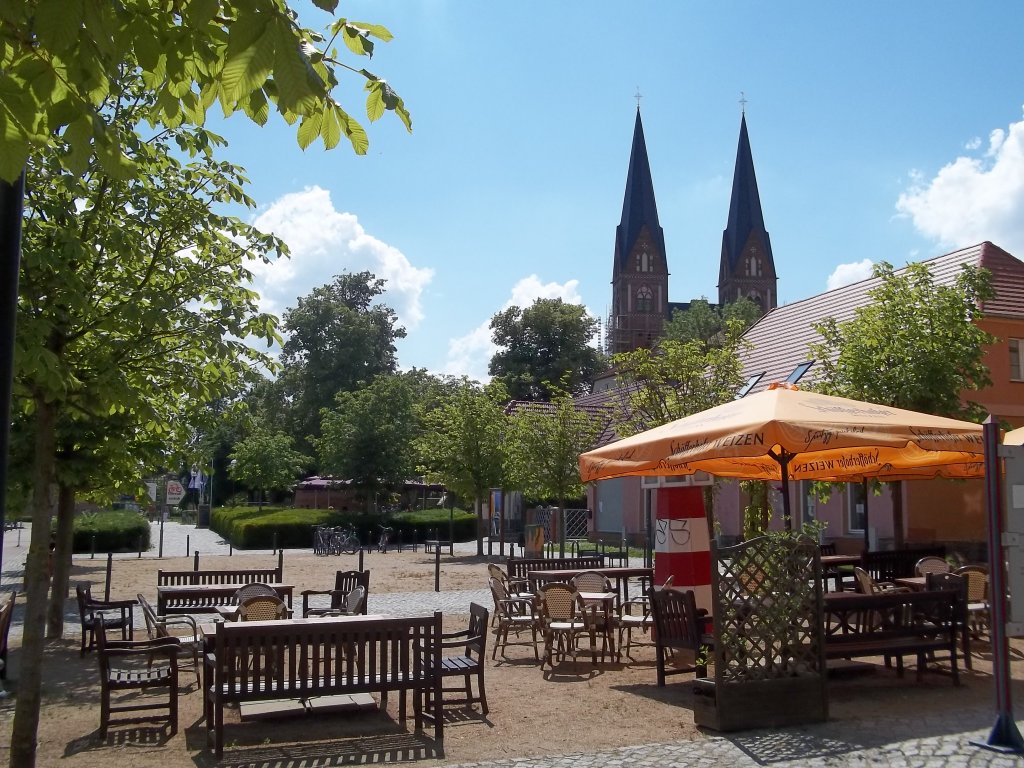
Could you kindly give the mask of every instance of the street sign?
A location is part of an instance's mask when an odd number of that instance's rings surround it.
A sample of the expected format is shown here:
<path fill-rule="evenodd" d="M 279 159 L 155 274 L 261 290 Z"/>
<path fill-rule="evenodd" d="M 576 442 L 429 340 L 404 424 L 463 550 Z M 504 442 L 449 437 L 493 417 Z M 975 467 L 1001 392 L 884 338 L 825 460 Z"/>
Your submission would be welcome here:
<path fill-rule="evenodd" d="M 156 502 L 157 500 L 157 486 L 156 482 L 147 481 L 145 484 L 147 488 L 147 494 L 151 501 Z"/>
<path fill-rule="evenodd" d="M 181 483 L 176 480 L 169 480 L 166 484 L 166 504 L 173 506 L 179 503 L 185 497 L 185 488 Z"/>

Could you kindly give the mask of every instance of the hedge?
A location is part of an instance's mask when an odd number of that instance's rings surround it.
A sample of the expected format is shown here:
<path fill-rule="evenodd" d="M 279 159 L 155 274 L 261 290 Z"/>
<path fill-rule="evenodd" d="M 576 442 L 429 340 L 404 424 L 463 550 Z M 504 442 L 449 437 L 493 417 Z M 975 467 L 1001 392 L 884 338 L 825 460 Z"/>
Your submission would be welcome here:
<path fill-rule="evenodd" d="M 151 542 L 150 534 L 151 528 L 146 518 L 138 512 L 127 510 L 114 510 L 83 513 L 75 517 L 73 529 L 73 553 L 139 551 L 141 537 L 141 550 L 148 550 Z"/>
<path fill-rule="evenodd" d="M 379 540 L 381 523 L 392 527 L 391 542 L 421 542 L 433 536 L 435 531 L 443 539 L 448 539 L 449 511 L 444 509 L 397 513 L 387 516 L 348 511 L 344 512 L 333 510 L 288 508 L 267 505 L 261 508 L 249 506 L 212 509 L 210 527 L 238 549 L 270 549 L 276 543 L 278 547 L 289 548 L 312 547 L 314 525 L 354 526 L 362 543 L 370 548 Z M 454 541 L 469 541 L 475 539 L 476 521 L 472 512 L 456 509 L 453 513 Z"/>

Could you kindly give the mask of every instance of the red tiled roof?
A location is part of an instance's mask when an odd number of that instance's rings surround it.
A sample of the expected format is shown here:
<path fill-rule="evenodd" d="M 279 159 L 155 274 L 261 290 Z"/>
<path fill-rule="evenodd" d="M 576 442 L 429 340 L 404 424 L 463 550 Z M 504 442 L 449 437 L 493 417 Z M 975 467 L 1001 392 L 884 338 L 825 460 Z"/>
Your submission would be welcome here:
<path fill-rule="evenodd" d="M 869 303 L 868 292 L 880 284 L 878 278 L 871 278 L 772 309 L 745 333 L 744 339 L 752 346 L 740 354 L 743 365 L 743 379 L 764 372 L 763 376 L 750 392 L 756 392 L 766 388 L 772 382 L 785 380 L 799 363 L 810 359 L 809 346 L 822 340 L 812 326 L 830 317 L 841 323 L 853 319 L 856 309 Z M 991 272 L 995 297 L 984 305 L 983 310 L 990 315 L 1024 319 L 1024 263 L 991 243 L 984 243 L 923 261 L 930 268 L 937 284 L 951 284 L 963 265 L 982 266 Z M 813 381 L 817 366 L 813 366 L 802 380 Z"/>

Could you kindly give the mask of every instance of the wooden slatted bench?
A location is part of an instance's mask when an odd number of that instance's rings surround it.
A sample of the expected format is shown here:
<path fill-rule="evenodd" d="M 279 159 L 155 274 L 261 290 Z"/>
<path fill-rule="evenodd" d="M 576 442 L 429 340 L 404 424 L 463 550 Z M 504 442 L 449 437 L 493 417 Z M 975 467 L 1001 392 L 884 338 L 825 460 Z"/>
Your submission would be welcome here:
<path fill-rule="evenodd" d="M 604 567 L 604 561 L 601 556 L 594 557 L 546 558 L 522 558 L 508 557 L 507 562 L 507 572 L 510 579 L 521 579 L 525 582 L 528 578 L 529 571 L 540 570 L 585 570 L 600 569 Z"/>
<path fill-rule="evenodd" d="M 161 589 L 169 587 L 182 587 L 240 585 L 256 582 L 275 584 L 282 583 L 281 567 L 265 569 L 184 570 L 180 571 L 157 570 L 158 602 L 158 614 L 216 612 L 218 607 L 232 604 L 233 589 L 219 595 L 215 589 L 205 593 L 194 590 L 182 590 L 181 594 L 174 595 L 173 590 Z M 287 600 L 291 606 L 290 591 Z"/>
<path fill-rule="evenodd" d="M 224 707 L 233 703 L 294 700 L 306 707 L 310 698 L 345 694 L 380 693 L 382 708 L 390 691 L 399 693 L 399 720 L 407 720 L 406 693 L 412 693 L 415 727 L 421 731 L 425 718 L 434 722 L 434 738 L 439 748 L 443 741 L 443 718 L 441 712 L 441 652 L 442 614 L 436 611 L 432 617 L 400 617 L 366 616 L 228 623 L 217 624 L 212 637 L 207 635 L 203 682 L 206 736 L 218 760 L 223 754 Z M 432 703 L 429 713 L 423 710 L 428 694 Z"/>
<path fill-rule="evenodd" d="M 938 651 L 950 653 L 951 676 L 955 685 L 959 685 L 957 658 L 957 644 L 963 621 L 963 605 L 956 592 L 949 590 L 867 594 L 853 593 L 832 593 L 824 600 L 825 655 L 827 659 L 848 659 L 862 657 L 897 657 L 897 673 L 902 676 L 902 657 L 908 655 L 917 655 L 917 679 L 921 681 L 928 654 Z"/>

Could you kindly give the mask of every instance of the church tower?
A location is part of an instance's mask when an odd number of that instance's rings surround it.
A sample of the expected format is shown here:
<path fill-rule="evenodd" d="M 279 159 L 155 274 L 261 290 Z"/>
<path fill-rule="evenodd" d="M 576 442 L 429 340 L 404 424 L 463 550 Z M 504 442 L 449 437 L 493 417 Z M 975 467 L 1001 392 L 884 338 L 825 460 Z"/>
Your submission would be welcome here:
<path fill-rule="evenodd" d="M 764 313 L 777 306 L 777 278 L 769 236 L 764 223 L 744 113 L 742 117 L 727 227 L 724 231 L 721 256 L 718 300 L 720 307 L 745 296 L 756 302 Z"/>
<path fill-rule="evenodd" d="M 618 353 L 651 346 L 661 334 L 668 312 L 668 273 L 663 230 L 659 223 L 652 178 L 638 104 L 621 218 L 616 230 L 612 282 L 612 307 L 607 330 L 607 345 L 609 353 Z"/>

